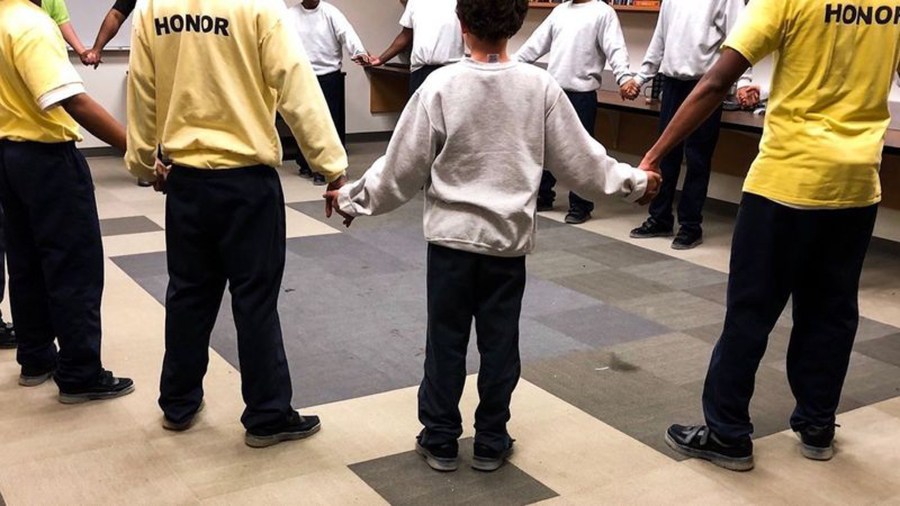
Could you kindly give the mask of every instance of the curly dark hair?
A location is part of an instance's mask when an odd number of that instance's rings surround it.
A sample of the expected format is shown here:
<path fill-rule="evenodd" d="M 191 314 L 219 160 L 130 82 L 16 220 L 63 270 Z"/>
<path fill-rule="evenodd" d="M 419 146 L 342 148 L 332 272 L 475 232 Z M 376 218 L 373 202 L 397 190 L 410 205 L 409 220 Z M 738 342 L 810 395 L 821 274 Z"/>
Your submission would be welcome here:
<path fill-rule="evenodd" d="M 486 41 L 495 42 L 511 38 L 521 29 L 528 11 L 529 5 L 528 0 L 457 0 L 457 13 L 462 23 L 466 25 L 472 35 Z"/>

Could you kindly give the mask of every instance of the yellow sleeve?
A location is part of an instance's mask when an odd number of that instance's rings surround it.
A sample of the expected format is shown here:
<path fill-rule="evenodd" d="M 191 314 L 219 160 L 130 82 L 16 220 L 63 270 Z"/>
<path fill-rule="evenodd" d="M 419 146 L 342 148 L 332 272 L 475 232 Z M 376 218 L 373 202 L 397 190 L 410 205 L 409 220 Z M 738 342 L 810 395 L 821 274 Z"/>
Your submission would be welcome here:
<path fill-rule="evenodd" d="M 155 67 L 151 50 L 142 31 L 143 18 L 139 14 L 135 19 L 135 28 L 132 34 L 127 91 L 127 137 L 126 166 L 130 173 L 138 178 L 151 181 L 156 179 L 154 168 L 157 144 Z"/>
<path fill-rule="evenodd" d="M 49 18 L 45 18 L 47 23 L 41 23 L 24 34 L 13 43 L 13 55 L 14 65 L 25 83 L 36 104 L 42 96 L 49 92 L 70 84 L 80 84 L 84 82 L 69 61 L 64 42 L 58 28 L 51 23 Z"/>
<path fill-rule="evenodd" d="M 746 58 L 753 66 L 770 54 L 776 51 L 781 47 L 784 40 L 791 0 L 752 0 L 739 18 L 732 31 L 725 41 L 724 46 L 732 48 Z"/>
<path fill-rule="evenodd" d="M 259 48 L 263 74 L 266 84 L 277 92 L 279 110 L 297 140 L 303 154 L 313 170 L 323 175 L 329 183 L 344 174 L 348 166 L 347 155 L 341 143 L 322 91 L 297 33 L 286 26 L 282 21 L 283 17 L 273 3 L 271 8 L 264 10 L 260 17 L 261 37 Z"/>

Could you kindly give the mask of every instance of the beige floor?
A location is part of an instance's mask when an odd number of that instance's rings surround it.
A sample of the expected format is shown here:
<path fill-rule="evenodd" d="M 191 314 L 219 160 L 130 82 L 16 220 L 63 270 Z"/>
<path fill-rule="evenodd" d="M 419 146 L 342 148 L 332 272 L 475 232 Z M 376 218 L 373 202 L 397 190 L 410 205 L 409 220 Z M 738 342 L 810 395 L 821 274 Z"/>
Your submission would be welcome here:
<path fill-rule="evenodd" d="M 206 384 L 207 408 L 195 429 L 181 435 L 163 432 L 155 399 L 162 353 L 163 307 L 109 260 L 104 305 L 104 361 L 110 369 L 133 376 L 139 386 L 135 395 L 112 402 L 72 407 L 57 404 L 53 385 L 26 390 L 15 385 L 17 370 L 13 353 L 0 351 L 0 492 L 9 505 L 70 504 L 379 504 L 385 502 L 346 466 L 350 464 L 410 450 L 411 436 L 419 429 L 415 416 L 415 389 L 406 389 L 309 409 L 322 415 L 325 427 L 319 437 L 260 451 L 244 447 L 239 417 L 242 408 L 237 372 L 214 352 Z M 779 434 L 757 441 L 757 469 L 749 474 L 734 474 L 699 462 L 677 463 L 533 385 L 523 381 L 515 396 L 513 430 L 523 444 L 513 460 L 517 466 L 561 495 L 547 503 L 560 504 L 900 504 L 900 398 L 843 415 L 838 458 L 829 463 L 814 463 L 800 458 L 793 434 Z M 133 185 L 115 160 L 93 161 L 101 218 L 145 215 L 163 225 L 164 199 Z M 900 308 L 895 293 L 900 284 L 900 273 L 895 264 L 868 276 L 862 294 L 863 312 L 867 317 L 900 326 Z M 727 270 L 728 231 L 712 230 L 704 248 L 675 256 L 712 268 Z M 585 224 L 587 230 L 619 238 L 642 217 L 642 211 L 611 205 L 606 218 Z M 164 250 L 162 232 L 107 238 L 107 256 Z M 337 231 L 288 208 L 291 237 L 333 233 Z M 288 201 L 318 200 L 321 190 L 285 171 L 283 178 Z M 674 255 L 667 242 L 648 241 L 639 245 Z M 470 414 L 477 400 L 471 387 L 462 401 Z"/>

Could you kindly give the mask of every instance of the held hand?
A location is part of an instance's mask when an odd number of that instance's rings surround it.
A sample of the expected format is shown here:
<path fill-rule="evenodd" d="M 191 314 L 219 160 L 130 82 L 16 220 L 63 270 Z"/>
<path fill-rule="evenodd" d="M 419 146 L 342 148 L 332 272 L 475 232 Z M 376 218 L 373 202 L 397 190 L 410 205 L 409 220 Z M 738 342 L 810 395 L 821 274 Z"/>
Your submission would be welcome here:
<path fill-rule="evenodd" d="M 330 218 L 332 214 L 331 211 L 337 212 L 343 219 L 343 223 L 345 227 L 349 228 L 354 220 L 354 217 L 344 212 L 336 205 L 339 195 L 339 190 L 328 190 L 323 196 L 326 200 L 326 217 Z"/>
<path fill-rule="evenodd" d="M 380 66 L 384 65 L 385 61 L 384 63 L 381 58 L 378 56 L 370 56 L 369 61 L 369 65 L 372 66 Z"/>
<path fill-rule="evenodd" d="M 325 197 L 325 212 L 326 218 L 330 218 L 337 207 L 337 201 L 338 191 L 346 184 L 347 180 L 346 176 L 343 175 L 327 185 Z"/>
<path fill-rule="evenodd" d="M 84 66 L 93 66 L 95 70 L 102 62 L 102 55 L 100 51 L 91 49 L 87 51 L 81 55 L 81 60 Z"/>
<path fill-rule="evenodd" d="M 659 165 L 659 161 L 654 159 L 646 155 L 639 166 L 639 170 L 644 170 L 647 174 L 648 179 L 646 192 L 643 198 L 637 202 L 641 205 L 647 205 L 656 197 L 660 190 L 662 179 Z"/>
<path fill-rule="evenodd" d="M 624 83 L 620 88 L 620 94 L 623 100 L 634 100 L 640 95 L 641 87 L 632 79 Z"/>
<path fill-rule="evenodd" d="M 167 190 L 166 185 L 168 176 L 171 170 L 171 166 L 167 166 L 161 161 L 158 158 L 155 163 L 155 172 L 156 178 L 153 184 L 154 190 L 160 193 L 166 194 Z"/>
<path fill-rule="evenodd" d="M 751 85 L 742 87 L 737 90 L 737 98 L 742 107 L 748 109 L 756 107 L 759 103 L 760 99 L 760 89 L 759 85 Z"/>
<path fill-rule="evenodd" d="M 367 54 L 359 54 L 352 58 L 352 61 L 358 65 L 366 67 L 371 65 L 371 55 Z"/>

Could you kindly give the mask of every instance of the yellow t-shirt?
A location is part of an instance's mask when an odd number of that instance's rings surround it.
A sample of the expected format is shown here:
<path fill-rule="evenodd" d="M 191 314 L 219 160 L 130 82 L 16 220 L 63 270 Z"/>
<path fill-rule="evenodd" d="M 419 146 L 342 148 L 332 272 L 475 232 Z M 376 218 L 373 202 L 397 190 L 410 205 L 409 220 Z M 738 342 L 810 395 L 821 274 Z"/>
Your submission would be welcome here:
<path fill-rule="evenodd" d="M 282 0 L 147 0 L 140 3 L 135 13 L 128 84 L 128 150 L 125 163 L 133 174 L 146 177 L 153 166 L 157 143 L 161 144 L 165 155 L 180 165 L 204 169 L 223 169 L 258 165 L 279 166 L 283 153 L 275 126 L 276 107 L 291 128 L 312 168 L 333 181 L 347 169 L 347 159 L 320 87 L 298 36 L 285 22 L 286 8 Z"/>
<path fill-rule="evenodd" d="M 0 139 L 54 143 L 81 140 L 77 123 L 60 107 L 53 107 L 45 111 L 40 107 L 40 99 L 46 95 L 66 86 L 82 84 L 82 80 L 70 63 L 61 34 L 51 19 L 39 8 L 27 0 L 0 0 L 0 75 L 4 76 L 0 82 Z"/>
<path fill-rule="evenodd" d="M 759 154 L 745 182 L 745 191 L 787 204 L 803 207 L 842 208 L 863 207 L 881 202 L 879 174 L 885 134 L 890 121 L 888 98 L 900 57 L 900 0 L 858 0 L 848 3 L 814 0 L 752 0 L 725 44 L 755 64 L 770 53 L 777 52 L 771 92 Z"/>

